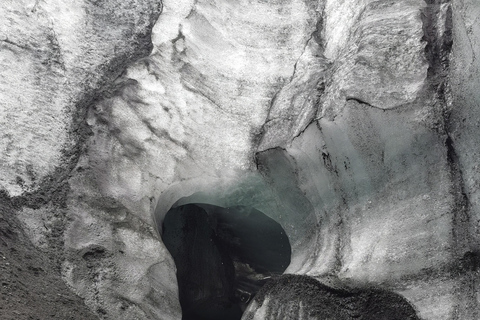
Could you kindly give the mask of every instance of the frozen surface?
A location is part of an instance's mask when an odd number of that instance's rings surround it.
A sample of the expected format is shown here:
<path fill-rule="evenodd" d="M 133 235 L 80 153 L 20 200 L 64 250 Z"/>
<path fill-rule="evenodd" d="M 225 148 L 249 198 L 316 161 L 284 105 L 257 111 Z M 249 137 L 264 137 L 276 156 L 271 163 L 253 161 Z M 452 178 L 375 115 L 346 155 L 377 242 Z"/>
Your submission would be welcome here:
<path fill-rule="evenodd" d="M 171 207 L 199 203 L 224 207 L 247 206 L 261 211 L 281 225 L 289 238 L 293 255 L 287 273 L 310 276 L 331 287 L 377 287 L 402 296 L 412 304 L 421 319 L 477 319 L 479 312 L 477 275 L 479 263 L 480 179 L 478 167 L 479 143 L 479 6 L 474 0 L 433 1 L 307 0 L 252 1 L 200 0 L 77 1 L 2 1 L 0 28 L 0 195 L 15 205 L 16 216 L 33 244 L 45 254 L 53 256 L 63 279 L 99 317 L 107 319 L 181 319 L 174 262 L 162 242 L 158 227 Z M 265 305 L 250 305 L 255 319 L 264 317 L 280 297 L 266 292 Z"/>

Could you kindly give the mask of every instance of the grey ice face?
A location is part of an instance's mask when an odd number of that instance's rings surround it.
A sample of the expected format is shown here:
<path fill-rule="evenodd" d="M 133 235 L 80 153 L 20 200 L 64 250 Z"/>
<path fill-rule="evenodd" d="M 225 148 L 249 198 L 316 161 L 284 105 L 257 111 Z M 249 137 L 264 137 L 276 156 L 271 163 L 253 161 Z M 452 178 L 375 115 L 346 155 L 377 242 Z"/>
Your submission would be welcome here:
<path fill-rule="evenodd" d="M 310 276 L 331 287 L 379 287 L 407 298 L 422 319 L 476 319 L 478 285 L 472 283 L 478 264 L 479 177 L 478 108 L 480 28 L 476 21 L 480 8 L 474 0 L 432 1 L 374 1 L 370 0 L 194 1 L 76 1 L 69 3 L 50 1 L 4 1 L 0 7 L 0 27 L 6 36 L 1 40 L 0 80 L 4 94 L 0 100 L 0 177 L 1 189 L 26 206 L 17 213 L 33 243 L 48 252 L 50 237 L 60 231 L 63 249 L 61 265 L 63 279 L 93 309 L 112 319 L 181 319 L 176 266 L 157 229 L 173 206 L 204 203 L 225 208 L 243 206 L 259 210 L 281 226 L 291 246 L 291 259 L 285 273 Z M 248 313 L 256 318 L 283 298 L 264 291 L 264 310 L 258 300 L 251 302 Z M 281 279 L 271 289 L 284 285 Z"/>

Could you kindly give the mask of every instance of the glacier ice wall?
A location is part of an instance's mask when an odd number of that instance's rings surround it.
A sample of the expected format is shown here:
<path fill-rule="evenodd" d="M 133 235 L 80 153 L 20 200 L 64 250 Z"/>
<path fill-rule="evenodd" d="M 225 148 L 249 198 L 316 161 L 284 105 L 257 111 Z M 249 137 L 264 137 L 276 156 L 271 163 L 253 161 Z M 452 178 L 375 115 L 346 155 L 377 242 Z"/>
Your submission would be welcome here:
<path fill-rule="evenodd" d="M 173 204 L 206 203 L 219 206 L 248 206 L 260 210 L 282 225 L 292 244 L 292 261 L 286 273 L 310 276 L 325 284 L 337 287 L 379 287 L 407 298 L 422 319 L 474 319 L 478 317 L 478 246 L 479 242 L 478 103 L 479 5 L 474 0 L 382 1 L 325 0 L 237 1 L 218 0 L 100 1 L 77 0 L 67 4 L 54 0 L 36 1 L 6 1 L 0 5 L 2 34 L 0 60 L 2 89 L 0 174 L 1 188 L 17 206 L 17 215 L 34 244 L 45 252 L 63 252 L 58 259 L 64 281 L 100 316 L 107 319 L 180 319 L 174 263 L 161 241 L 157 227 Z"/>

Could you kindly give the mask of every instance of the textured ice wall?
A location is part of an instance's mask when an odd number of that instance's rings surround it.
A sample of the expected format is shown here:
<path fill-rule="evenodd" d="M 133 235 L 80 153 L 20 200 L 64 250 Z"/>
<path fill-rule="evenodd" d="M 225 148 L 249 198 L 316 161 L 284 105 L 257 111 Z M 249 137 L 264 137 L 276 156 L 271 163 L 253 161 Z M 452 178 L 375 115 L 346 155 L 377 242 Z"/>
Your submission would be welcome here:
<path fill-rule="evenodd" d="M 151 318 L 180 319 L 173 261 L 159 239 L 155 225 L 175 203 L 205 202 L 222 206 L 251 205 L 282 224 L 292 243 L 292 263 L 287 272 L 311 275 L 330 285 L 377 286 L 400 293 L 410 301 L 423 319 L 476 319 L 478 314 L 476 275 L 478 266 L 478 134 L 477 99 L 478 5 L 473 1 L 299 1 L 164 1 L 161 16 L 159 1 L 75 1 L 68 3 L 49 1 L 4 1 L 1 6 L 2 47 L 1 148 L 1 187 L 18 203 L 25 206 L 18 214 L 33 242 L 46 253 L 59 251 L 64 279 L 99 316 L 109 319 Z"/>
<path fill-rule="evenodd" d="M 78 161 L 83 170 L 70 180 L 72 188 L 69 214 L 71 221 L 66 227 L 66 249 L 68 255 L 63 265 L 64 275 L 70 285 L 94 308 L 103 308 L 108 316 L 127 317 L 144 313 L 142 317 L 180 318 L 173 261 L 155 234 L 154 211 L 158 199 L 157 220 L 176 202 L 197 192 L 211 193 L 204 202 L 224 206 L 262 204 L 256 209 L 269 211 L 274 217 L 281 216 L 293 234 L 298 224 L 289 220 L 298 219 L 294 205 L 288 212 L 279 208 L 278 199 L 255 170 L 254 154 L 257 138 L 268 112 L 274 94 L 293 74 L 295 64 L 316 28 L 316 20 L 320 13 L 315 5 L 299 1 L 281 1 L 277 3 L 209 1 L 164 1 L 162 13 L 154 28 L 152 37 L 154 47 L 150 56 L 134 63 L 117 79 L 109 96 L 93 105 L 86 118 L 93 134 L 87 141 L 88 150 Z M 99 252 L 95 265 L 78 264 L 80 254 Z M 93 271 L 97 278 L 84 278 Z M 131 254 L 136 251 L 141 253 L 138 258 Z"/>
<path fill-rule="evenodd" d="M 452 108 L 449 120 L 449 129 L 452 140 L 459 162 L 462 173 L 465 191 L 469 203 L 470 223 L 472 234 L 472 249 L 478 253 L 480 242 L 479 222 L 480 218 L 480 200 L 478 156 L 480 151 L 478 142 L 480 111 L 478 107 L 480 99 L 479 88 L 480 67 L 478 61 L 478 57 L 480 53 L 480 27 L 479 23 L 480 4 L 474 1 L 456 1 L 453 6 L 453 33 L 454 39 L 452 53 L 452 65 L 450 71 L 451 78 Z"/>
<path fill-rule="evenodd" d="M 463 278 L 463 287 L 470 287 L 471 302 L 462 307 L 476 310 L 472 317 L 478 317 L 480 300 L 478 278 L 480 234 L 479 228 L 480 216 L 480 173 L 478 164 L 480 128 L 479 129 L 480 113 L 479 105 L 480 101 L 479 89 L 480 85 L 480 65 L 478 59 L 480 52 L 480 27 L 479 23 L 480 3 L 473 1 L 464 0 L 453 2 L 452 13 L 453 19 L 453 43 L 450 72 L 450 88 L 452 96 L 452 107 L 448 122 L 448 130 L 462 180 L 462 189 L 465 202 L 466 215 L 464 228 L 468 231 L 469 253 L 465 256 L 465 260 L 470 260 L 472 266 Z"/>
<path fill-rule="evenodd" d="M 468 232 L 469 226 L 469 200 L 465 193 L 464 178 L 473 183 L 472 177 L 461 170 L 459 160 L 473 154 L 464 149 L 460 157 L 450 134 L 455 113 L 465 110 L 453 103 L 447 76 L 449 67 L 452 23 L 458 23 L 462 29 L 461 19 L 452 21 L 452 9 L 448 2 L 430 2 L 426 4 L 412 1 L 385 2 L 367 1 L 358 3 L 354 6 L 345 2 L 326 2 L 322 36 L 316 62 L 322 66 L 308 83 L 307 89 L 285 86 L 276 97 L 270 115 L 275 112 L 280 119 L 272 117 L 265 127 L 265 134 L 260 142 L 259 168 L 268 177 L 277 171 L 279 157 L 288 158 L 298 186 L 314 211 L 317 222 L 315 226 L 316 240 L 307 248 L 308 258 L 296 270 L 294 261 L 288 271 L 318 276 L 328 283 L 332 273 L 345 283 L 376 284 L 400 293 L 414 304 L 423 319 L 476 318 L 478 306 L 476 299 L 477 289 L 473 279 L 477 264 L 476 249 Z M 472 135 L 462 143 L 474 143 L 478 140 Z M 310 92 L 299 104 L 297 96 Z M 476 166 L 474 161 L 464 166 Z M 293 128 L 286 134 L 284 128 Z"/>
<path fill-rule="evenodd" d="M 91 309 L 99 315 L 117 319 L 154 318 L 159 316 L 158 305 L 167 304 L 173 309 L 162 308 L 173 316 L 178 308 L 172 263 L 167 269 L 172 271 L 171 287 L 157 285 L 161 263 L 170 263 L 167 254 L 162 254 L 162 249 L 151 223 L 143 223 L 133 219 L 111 199 L 102 198 L 99 193 L 83 186 L 97 184 L 97 180 L 83 168 L 81 156 L 85 151 L 85 140 L 91 132 L 85 120 L 87 111 L 97 101 L 115 90 L 112 81 L 120 75 L 129 64 L 150 53 L 152 46 L 150 33 L 161 11 L 161 1 L 12 1 L 8 0 L 0 2 L 0 34 L 1 88 L 0 99 L 0 189 L 19 210 L 18 215 L 33 243 L 58 266 L 58 270 L 47 270 L 54 275 L 62 268 L 64 279 L 71 288 L 83 298 Z M 93 191 L 89 197 L 84 197 L 81 191 Z M 162 272 L 162 277 L 168 277 L 168 273 Z"/>
<path fill-rule="evenodd" d="M 319 100 L 319 110 L 314 121 L 297 137 L 284 140 L 282 153 L 292 158 L 292 172 L 298 172 L 299 185 L 315 209 L 318 220 L 316 245 L 310 245 L 312 264 L 305 263 L 300 272 L 323 276 L 333 272 L 341 279 L 380 284 L 400 292 L 415 304 L 421 317 L 435 319 L 476 318 L 476 290 L 470 271 L 476 264 L 468 232 L 467 200 L 464 196 L 463 176 L 459 168 L 457 154 L 449 137 L 449 113 L 455 114 L 456 106 L 452 103 L 445 71 L 449 66 L 450 27 L 452 23 L 449 3 L 430 3 L 426 6 L 419 2 L 400 1 L 395 3 L 367 2 L 354 8 L 341 2 L 327 4 L 325 10 L 334 8 L 335 12 L 326 15 L 324 55 L 333 60 L 328 82 Z M 327 24 L 335 16 L 348 20 L 341 24 Z M 260 148 L 273 147 L 268 140 L 263 140 Z M 345 27 L 349 25 L 348 36 L 340 37 Z M 275 171 L 273 163 L 268 171 Z"/>
<path fill-rule="evenodd" d="M 1 95 L 0 124 L 2 128 L 0 143 L 1 153 L 0 180 L 3 188 L 12 196 L 37 190 L 45 177 L 55 171 L 73 156 L 64 150 L 73 150 L 81 130 L 78 124 L 78 113 L 82 114 L 91 102 L 95 92 L 108 80 L 122 72 L 126 64 L 149 52 L 150 46 L 148 32 L 160 10 L 160 1 L 108 1 L 100 3 L 93 1 L 71 1 L 67 4 L 54 0 L 45 1 L 25 0 L 19 1 L 5 0 L 0 7 L 2 19 L 0 23 L 1 40 Z M 134 3 L 137 10 L 121 18 Z"/>

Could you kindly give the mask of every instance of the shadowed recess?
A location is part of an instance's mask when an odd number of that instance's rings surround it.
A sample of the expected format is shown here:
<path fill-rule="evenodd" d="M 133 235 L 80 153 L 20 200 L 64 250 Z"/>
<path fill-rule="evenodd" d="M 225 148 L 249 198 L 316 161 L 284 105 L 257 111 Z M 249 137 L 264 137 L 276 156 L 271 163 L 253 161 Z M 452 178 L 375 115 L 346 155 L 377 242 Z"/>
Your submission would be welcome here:
<path fill-rule="evenodd" d="M 184 320 L 240 319 L 247 304 L 268 278 L 282 274 L 289 264 L 291 256 L 291 248 L 284 230 L 279 224 L 256 209 L 240 206 L 225 208 L 212 205 L 195 203 L 180 206 L 170 209 L 163 222 L 162 231 L 163 242 L 173 257 L 177 268 L 177 278 L 179 289 L 179 296 Z"/>

